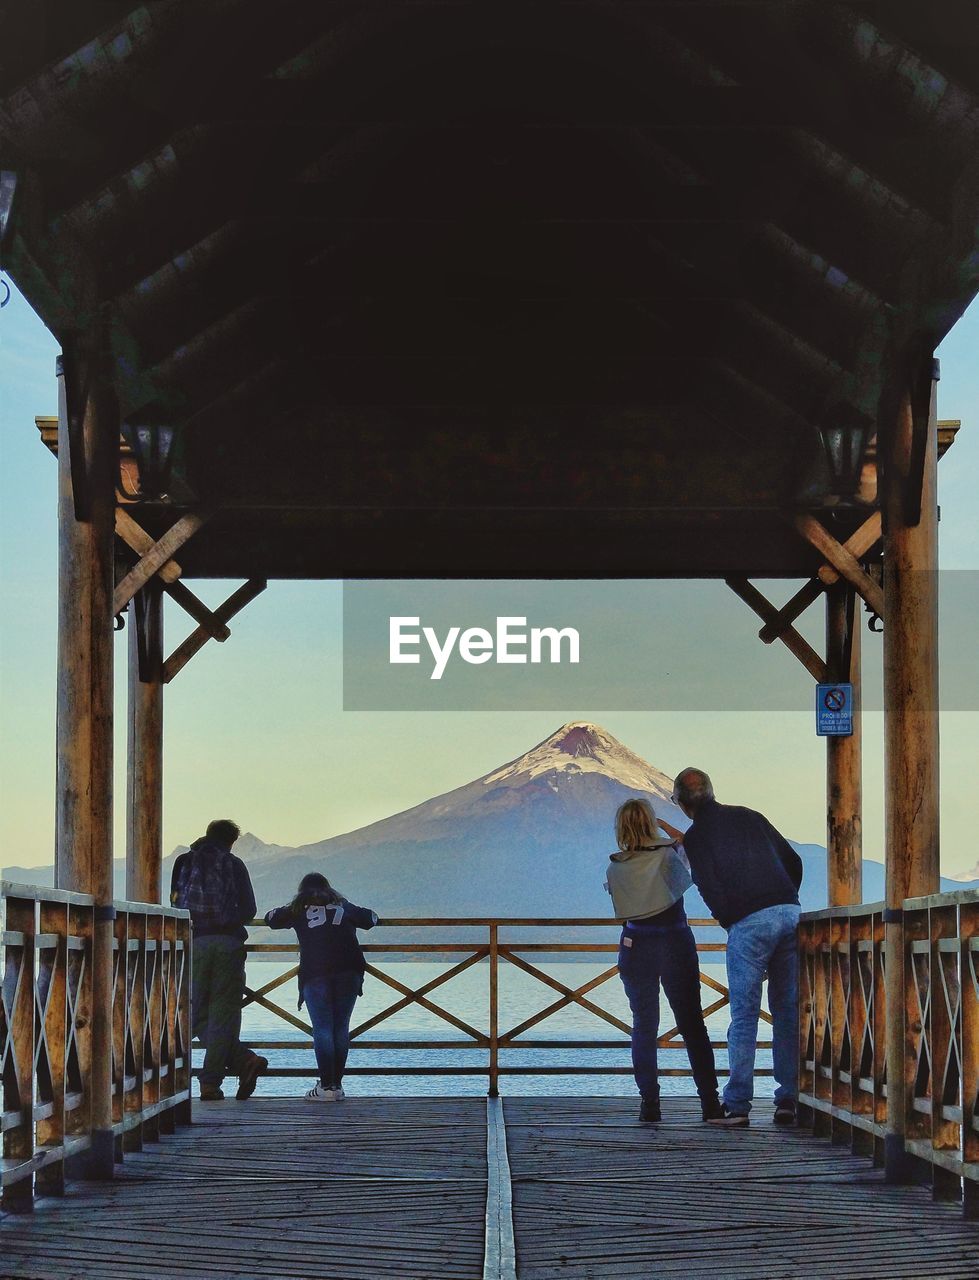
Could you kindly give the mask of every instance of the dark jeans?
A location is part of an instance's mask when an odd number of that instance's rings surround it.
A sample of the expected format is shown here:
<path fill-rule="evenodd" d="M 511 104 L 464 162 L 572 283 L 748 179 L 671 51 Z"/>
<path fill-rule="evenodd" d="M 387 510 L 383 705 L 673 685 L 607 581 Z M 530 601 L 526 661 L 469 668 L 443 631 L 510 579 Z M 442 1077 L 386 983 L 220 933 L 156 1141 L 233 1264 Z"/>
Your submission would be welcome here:
<path fill-rule="evenodd" d="M 643 1098 L 655 1101 L 659 1096 L 657 1053 L 661 983 L 672 1008 L 677 1027 L 684 1040 L 698 1094 L 704 1100 L 715 1098 L 718 1087 L 713 1055 L 702 1011 L 698 957 L 693 932 L 687 924 L 638 931 L 622 930 L 618 962 L 620 975 L 633 1015 L 632 1048 L 633 1067 L 637 1085 Z"/>
<path fill-rule="evenodd" d="M 192 957 L 192 1011 L 194 1036 L 205 1046 L 205 1056 L 200 1078 L 202 1086 L 218 1088 L 227 1074 L 239 1075 L 250 1054 L 239 1041 L 245 977 L 245 948 L 239 940 L 225 935 L 205 935 L 194 938 Z"/>
<path fill-rule="evenodd" d="M 363 988 L 363 975 L 350 970 L 308 979 L 304 982 L 303 997 L 312 1022 L 314 1047 L 321 1083 L 325 1087 L 335 1087 L 341 1085 L 349 1048 L 349 1026 L 355 1003 Z"/>

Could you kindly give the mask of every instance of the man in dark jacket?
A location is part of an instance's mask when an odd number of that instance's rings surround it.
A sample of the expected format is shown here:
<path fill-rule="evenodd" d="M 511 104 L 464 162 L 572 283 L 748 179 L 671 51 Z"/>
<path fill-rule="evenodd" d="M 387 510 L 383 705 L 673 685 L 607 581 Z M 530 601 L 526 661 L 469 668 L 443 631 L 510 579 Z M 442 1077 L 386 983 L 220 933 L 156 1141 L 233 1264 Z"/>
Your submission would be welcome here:
<path fill-rule="evenodd" d="M 725 1128 L 748 1127 L 753 1092 L 754 1066 L 763 982 L 768 975 L 769 1007 L 773 1022 L 773 1066 L 776 1083 L 775 1124 L 789 1125 L 795 1122 L 798 1090 L 798 980 L 797 933 L 800 910 L 798 892 L 802 879 L 802 861 L 793 848 L 763 815 L 747 808 L 718 804 L 708 774 L 690 767 L 677 775 L 672 799 L 693 822 L 682 840 L 694 881 L 710 911 L 728 932 L 727 959 L 731 1020 L 728 1036 L 730 1077 L 724 1092 L 724 1115 L 710 1122 Z"/>
<path fill-rule="evenodd" d="M 238 1075 L 237 1099 L 249 1098 L 254 1091 L 258 1076 L 268 1067 L 268 1061 L 242 1045 L 239 1040 L 245 977 L 245 924 L 256 916 L 256 902 L 246 866 L 231 850 L 241 832 L 238 826 L 226 819 L 210 822 L 204 835 L 174 861 L 171 882 L 171 903 L 190 910 L 193 928 L 192 999 L 193 1034 L 206 1048 L 200 1079 L 200 1096 L 203 1101 L 220 1101 L 224 1096 L 221 1087 L 226 1073 Z"/>

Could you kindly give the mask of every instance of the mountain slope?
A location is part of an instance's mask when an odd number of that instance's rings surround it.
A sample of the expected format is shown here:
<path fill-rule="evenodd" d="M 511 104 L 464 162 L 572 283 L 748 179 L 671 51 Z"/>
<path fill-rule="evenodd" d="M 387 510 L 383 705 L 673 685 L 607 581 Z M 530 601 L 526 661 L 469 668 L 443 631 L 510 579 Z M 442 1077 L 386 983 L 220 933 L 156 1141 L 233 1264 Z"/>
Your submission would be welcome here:
<path fill-rule="evenodd" d="M 323 871 L 346 896 L 376 909 L 383 916 L 608 916 L 612 907 L 603 886 L 607 857 L 614 847 L 613 822 L 616 808 L 629 796 L 646 796 L 659 816 L 683 829 L 688 821 L 670 801 L 672 781 L 597 725 L 572 721 L 516 759 L 463 786 L 353 832 L 293 849 L 266 844 L 251 834 L 243 835 L 235 849 L 249 865 L 261 913 L 291 898 L 302 875 L 313 869 Z M 796 845 L 806 866 L 801 899 L 806 910 L 826 906 L 825 850 L 819 845 Z M 870 902 L 883 897 L 883 866 L 864 861 L 864 898 Z M 690 917 L 709 914 L 695 889 L 685 896 Z M 39 880 L 39 869 L 8 869 L 7 878 Z M 117 862 L 117 894 L 124 895 L 124 867 Z M 164 883 L 168 886 L 170 871 L 177 849 L 164 862 Z M 963 888 L 963 882 L 943 880 L 942 889 Z"/>

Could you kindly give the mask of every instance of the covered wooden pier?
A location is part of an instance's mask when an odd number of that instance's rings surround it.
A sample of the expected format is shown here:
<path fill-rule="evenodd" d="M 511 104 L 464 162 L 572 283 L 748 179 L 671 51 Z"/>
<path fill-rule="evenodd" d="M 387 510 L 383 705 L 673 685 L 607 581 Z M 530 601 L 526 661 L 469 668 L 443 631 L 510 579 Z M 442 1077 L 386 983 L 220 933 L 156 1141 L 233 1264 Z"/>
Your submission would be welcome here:
<path fill-rule="evenodd" d="M 854 735 L 827 748 L 828 910 L 803 928 L 803 1097 L 817 1134 L 852 1142 L 862 1162 L 802 1134 L 782 1135 L 755 1212 L 771 1212 L 769 1275 L 793 1273 L 784 1218 L 840 1192 L 857 1258 L 865 1209 L 910 1274 L 954 1274 L 967 1233 L 952 1210 L 898 1186 L 922 1175 L 974 1217 L 979 1173 L 979 1038 L 976 903 L 938 897 L 937 465 L 941 447 L 934 351 L 979 288 L 979 32 L 971 5 L 917 2 L 481 0 L 396 2 L 44 0 L 8 18 L 0 95 L 0 261 L 61 344 L 59 419 L 46 431 L 57 456 L 60 545 L 56 891 L 3 888 L 3 1250 L 65 1224 L 90 1205 L 132 1211 L 134 1257 L 192 1181 L 200 1152 L 235 1151 L 237 1121 L 277 1129 L 283 1106 L 263 1104 L 189 1130 L 188 920 L 160 897 L 164 691 L 205 643 L 228 641 L 231 620 L 275 577 L 722 578 L 759 617 L 761 641 L 784 644 L 800 660 L 799 681 L 852 682 L 858 702 Z M 660 1142 L 586 1101 L 563 1137 L 568 1103 L 539 1102 L 549 1121 L 535 1139 L 525 1103 L 510 1102 L 517 1258 L 524 1275 L 602 1274 L 591 1237 L 533 1198 L 583 1214 L 578 1189 L 599 1167 L 624 1166 L 623 1205 L 605 1211 L 669 1269 L 690 1269 L 655 1172 L 647 1189 L 671 1228 L 636 1220 L 635 1144 Z M 884 633 L 887 902 L 861 903 L 861 611 Z M 129 633 L 127 900 L 112 900 L 113 622 L 124 615 Z M 458 1133 L 460 1240 L 441 1275 L 479 1266 L 480 1124 Z M 677 1186 L 696 1175 L 705 1137 L 682 1123 L 676 1131 Z M 716 1177 L 707 1200 L 720 1221 L 738 1222 L 744 1190 Z M 534 1144 L 568 1156 L 567 1177 L 527 1183 Z M 334 1261 L 308 1258 L 299 1223 L 281 1218 L 279 1243 L 313 1275 Z M 207 608 L 189 584 L 204 577 L 240 581 L 219 609 Z M 826 643 L 818 653 L 794 624 L 813 605 L 825 609 Z M 263 1176 L 229 1178 L 229 1204 L 274 1184 L 275 1156 Z M 164 593 L 189 615 L 185 637 L 163 636 Z M 776 1136 L 751 1130 L 744 1148 L 760 1172 Z M 805 1263 L 820 1266 L 834 1223 L 820 1218 Z M 375 1174 L 392 1204 L 413 1180 Z M 425 1204 L 416 1217 L 418 1258 L 428 1249 Z M 188 1259 L 175 1226 L 166 1270 Z M 767 1246 L 762 1231 L 745 1253 L 751 1266 Z M 758 579 L 787 583 L 782 606 Z M 417 1103 L 420 1128 L 439 1107 Z M 39 1204 L 35 1226 L 14 1219 Z"/>

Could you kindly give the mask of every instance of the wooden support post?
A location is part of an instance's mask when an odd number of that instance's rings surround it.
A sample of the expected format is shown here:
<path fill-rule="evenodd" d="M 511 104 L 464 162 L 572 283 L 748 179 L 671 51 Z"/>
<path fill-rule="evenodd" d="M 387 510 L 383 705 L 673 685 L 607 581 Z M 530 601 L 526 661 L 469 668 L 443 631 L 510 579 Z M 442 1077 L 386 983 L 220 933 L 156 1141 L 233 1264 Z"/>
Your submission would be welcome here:
<path fill-rule="evenodd" d="M 886 942 L 887 1133 L 885 1143 L 885 1172 L 890 1181 L 910 1179 L 913 1165 L 904 1148 L 907 1114 L 904 1064 L 908 1053 L 906 1030 L 905 947 L 902 910 L 904 899 L 939 891 L 939 759 L 937 556 L 937 426 L 935 384 L 931 383 L 919 522 L 909 526 L 906 487 L 911 471 L 913 420 L 910 394 L 904 395 L 886 455 L 885 492 L 884 586 L 886 607 L 884 635 Z"/>
<path fill-rule="evenodd" d="M 132 601 L 129 623 L 126 896 L 130 901 L 162 903 L 163 712 L 163 624 L 162 587 L 158 580 L 151 580 Z"/>
<path fill-rule="evenodd" d="M 113 835 L 112 808 L 113 690 L 113 597 L 115 480 L 119 425 L 110 398 L 92 375 L 87 360 L 74 360 L 71 365 L 89 389 L 80 433 L 71 442 L 67 406 L 73 390 L 65 386 L 64 364 L 59 368 L 59 564 L 56 849 L 57 886 L 93 894 L 96 903 L 92 947 L 92 1043 L 90 1172 L 96 1177 L 113 1177 L 113 1145 L 111 1104 Z M 71 481 L 83 473 L 88 493 L 87 521 L 76 520 Z M 71 458 L 71 444 L 84 450 L 84 458 Z"/>
<path fill-rule="evenodd" d="M 831 679 L 851 683 L 853 690 L 852 718 L 854 732 L 849 736 L 831 736 L 826 738 L 827 802 L 827 866 L 829 907 L 862 903 L 862 749 L 860 620 L 854 592 L 842 583 L 828 589 L 826 600 L 827 664 Z"/>

